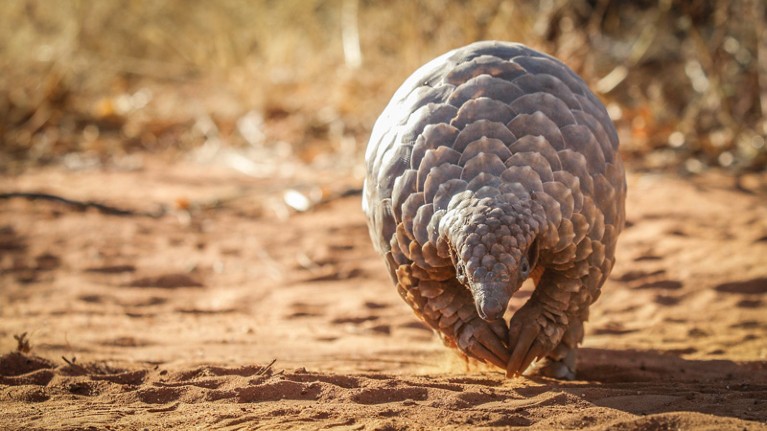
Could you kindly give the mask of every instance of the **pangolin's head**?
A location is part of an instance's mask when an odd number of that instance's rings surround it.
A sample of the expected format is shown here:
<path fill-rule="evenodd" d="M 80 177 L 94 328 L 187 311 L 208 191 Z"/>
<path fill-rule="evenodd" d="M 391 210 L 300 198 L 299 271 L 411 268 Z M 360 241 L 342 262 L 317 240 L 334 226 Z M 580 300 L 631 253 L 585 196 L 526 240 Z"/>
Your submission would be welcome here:
<path fill-rule="evenodd" d="M 456 272 L 456 278 L 471 291 L 480 317 L 489 321 L 502 319 L 511 297 L 530 275 L 537 263 L 539 251 L 536 238 L 542 227 L 543 221 L 527 202 L 499 203 L 495 199 L 486 198 L 477 201 L 476 204 L 461 209 L 456 222 L 451 225 L 450 239 L 451 255 Z"/>

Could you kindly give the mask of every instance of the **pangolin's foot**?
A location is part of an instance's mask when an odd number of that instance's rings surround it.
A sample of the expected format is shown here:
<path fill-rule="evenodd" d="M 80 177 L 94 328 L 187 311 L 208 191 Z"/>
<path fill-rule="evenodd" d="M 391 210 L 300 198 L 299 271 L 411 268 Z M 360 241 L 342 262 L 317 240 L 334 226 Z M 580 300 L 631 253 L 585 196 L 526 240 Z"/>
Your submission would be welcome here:
<path fill-rule="evenodd" d="M 562 380 L 574 380 L 576 376 L 577 349 L 568 347 L 564 343 L 560 343 L 555 350 L 540 361 L 532 372 L 534 374 Z"/>
<path fill-rule="evenodd" d="M 469 356 L 494 365 L 504 369 L 509 359 L 508 346 L 504 343 L 507 332 L 506 325 L 503 320 L 488 322 L 476 317 L 475 319 L 465 323 L 460 330 L 460 334 L 457 341 L 459 349 Z"/>
<path fill-rule="evenodd" d="M 521 375 L 530 365 L 534 360 L 543 358 L 551 352 L 561 339 L 564 329 L 560 323 L 554 321 L 543 312 L 543 308 L 539 305 L 528 302 L 512 316 L 509 327 L 509 344 L 511 351 L 509 360 L 505 368 L 508 377 Z"/>

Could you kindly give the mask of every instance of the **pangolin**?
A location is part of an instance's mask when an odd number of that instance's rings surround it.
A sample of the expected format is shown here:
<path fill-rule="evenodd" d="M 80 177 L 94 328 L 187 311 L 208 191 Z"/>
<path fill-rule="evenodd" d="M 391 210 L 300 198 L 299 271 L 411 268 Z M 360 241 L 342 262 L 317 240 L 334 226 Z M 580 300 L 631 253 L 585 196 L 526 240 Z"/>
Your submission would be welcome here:
<path fill-rule="evenodd" d="M 603 105 L 572 70 L 554 58 L 517 43 L 486 41 L 455 49 L 425 64 L 406 80 L 375 123 L 366 152 L 366 176 L 362 201 L 374 247 L 383 257 L 399 294 L 425 323 L 437 332 L 445 343 L 466 355 L 504 369 L 509 377 L 523 373 L 534 360 L 540 360 L 539 373 L 553 377 L 571 379 L 575 376 L 577 346 L 582 340 L 589 307 L 595 301 L 612 268 L 617 239 L 624 224 L 625 175 L 618 149 L 618 135 Z M 505 321 L 510 298 L 529 277 L 536 286 L 527 302 Z"/>

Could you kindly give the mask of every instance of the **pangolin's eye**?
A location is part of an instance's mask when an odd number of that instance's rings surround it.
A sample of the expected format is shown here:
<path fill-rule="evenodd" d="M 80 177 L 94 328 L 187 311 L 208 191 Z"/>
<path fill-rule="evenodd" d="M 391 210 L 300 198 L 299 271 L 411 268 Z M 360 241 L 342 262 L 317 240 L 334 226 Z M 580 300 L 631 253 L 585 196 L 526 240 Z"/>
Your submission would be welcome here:
<path fill-rule="evenodd" d="M 522 257 L 519 267 L 520 276 L 523 280 L 527 278 L 532 270 L 537 264 L 538 259 L 539 255 L 538 242 L 536 239 L 530 246 L 528 250 L 527 256 Z"/>
<path fill-rule="evenodd" d="M 524 280 L 528 277 L 531 268 L 528 259 L 525 257 L 523 257 L 520 263 L 519 268 L 520 274 Z"/>

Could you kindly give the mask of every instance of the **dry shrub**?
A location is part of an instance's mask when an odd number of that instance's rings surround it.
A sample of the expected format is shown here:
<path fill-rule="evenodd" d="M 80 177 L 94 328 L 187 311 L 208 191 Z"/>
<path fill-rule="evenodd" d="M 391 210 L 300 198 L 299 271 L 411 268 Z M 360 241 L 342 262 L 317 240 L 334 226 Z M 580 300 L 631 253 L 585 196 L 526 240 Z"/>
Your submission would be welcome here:
<path fill-rule="evenodd" d="M 281 154 L 287 152 L 307 162 L 338 162 L 341 155 L 350 167 L 358 163 L 371 125 L 400 81 L 423 62 L 451 48 L 480 39 L 516 40 L 556 55 L 582 74 L 605 101 L 618 123 L 626 156 L 635 166 L 657 168 L 679 167 L 694 173 L 712 164 L 740 171 L 763 168 L 767 162 L 765 111 L 767 107 L 767 42 L 765 7 L 759 0 L 724 2 L 620 1 L 596 0 L 531 2 L 492 0 L 469 2 L 418 1 L 306 0 L 137 1 L 15 0 L 0 9 L 0 137 L 0 170 L 16 172 L 31 164 L 63 162 L 75 168 L 116 162 L 133 153 L 176 154 L 207 144 L 238 148 L 260 147 Z M 362 58 L 354 58 L 356 43 Z"/>

